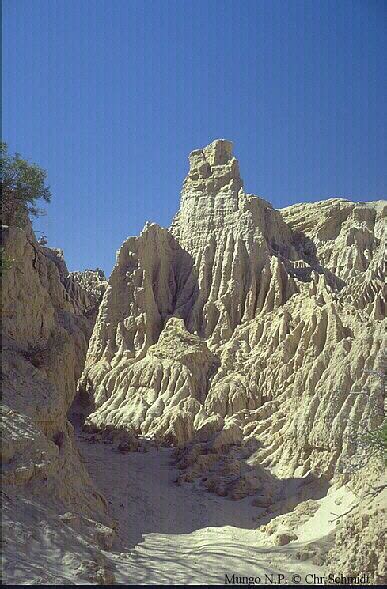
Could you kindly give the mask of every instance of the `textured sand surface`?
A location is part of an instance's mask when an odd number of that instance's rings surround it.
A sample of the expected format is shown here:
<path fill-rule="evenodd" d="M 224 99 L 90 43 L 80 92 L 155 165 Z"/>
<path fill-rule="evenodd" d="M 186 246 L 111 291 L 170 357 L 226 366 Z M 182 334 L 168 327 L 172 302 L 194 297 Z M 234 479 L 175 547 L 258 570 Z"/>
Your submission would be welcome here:
<path fill-rule="evenodd" d="M 150 448 L 148 452 L 133 452 L 122 455 L 112 444 L 90 443 L 88 434 L 80 434 L 79 443 L 86 467 L 94 481 L 108 499 L 112 514 L 120 523 L 121 552 L 110 554 L 115 566 L 115 576 L 118 583 L 169 584 L 222 584 L 226 575 L 263 577 L 267 574 L 285 574 L 290 580 L 292 572 L 302 575 L 310 573 L 323 574 L 323 569 L 311 560 L 321 547 L 319 543 L 335 528 L 334 516 L 345 512 L 355 497 L 343 487 L 318 503 L 318 512 L 300 528 L 298 540 L 285 546 L 269 545 L 268 535 L 257 530 L 256 517 L 260 510 L 253 506 L 251 498 L 234 501 L 207 493 L 191 485 L 176 486 L 175 481 L 178 471 L 173 467 L 172 450 L 167 448 Z M 301 553 L 310 557 L 302 562 L 297 556 Z"/>
<path fill-rule="evenodd" d="M 113 581 L 124 584 L 149 583 L 157 584 L 222 583 L 225 575 L 262 576 L 266 574 L 321 573 L 321 568 L 310 562 L 300 562 L 295 555 L 305 546 L 299 542 L 283 547 L 268 546 L 266 535 L 256 531 L 254 518 L 259 510 L 253 507 L 249 498 L 239 501 L 234 501 L 209 494 L 190 485 L 177 486 L 174 482 L 178 473 L 172 464 L 171 449 L 150 449 L 148 453 L 135 452 L 122 455 L 112 444 L 90 443 L 88 435 L 80 434 L 78 438 L 82 461 L 95 485 L 103 492 L 108 502 L 110 513 L 119 525 L 119 536 L 105 546 L 101 541 L 104 537 L 102 527 L 99 544 L 94 533 L 95 522 L 89 521 L 91 533 L 86 533 L 86 522 L 67 512 L 58 517 L 50 503 L 50 496 L 42 493 L 39 500 L 20 497 L 23 512 L 19 514 L 20 524 L 11 524 L 7 536 L 7 551 L 5 562 L 8 578 L 17 584 L 90 584 Z M 6 508 L 5 519 L 7 524 L 9 512 Z M 21 558 L 20 547 L 26 552 Z"/>

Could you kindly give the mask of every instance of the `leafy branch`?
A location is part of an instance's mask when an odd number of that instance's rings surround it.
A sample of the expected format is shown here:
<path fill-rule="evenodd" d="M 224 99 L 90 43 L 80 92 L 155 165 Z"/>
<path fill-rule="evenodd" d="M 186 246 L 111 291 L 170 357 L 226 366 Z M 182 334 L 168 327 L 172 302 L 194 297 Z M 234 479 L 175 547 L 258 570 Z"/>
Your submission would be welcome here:
<path fill-rule="evenodd" d="M 1 142 L 0 147 L 1 182 L 2 202 L 2 223 L 6 225 L 12 225 L 22 227 L 25 225 L 28 215 L 37 216 L 45 213 L 37 205 L 37 201 L 41 199 L 47 202 L 51 201 L 51 193 L 49 188 L 46 184 L 46 179 L 47 173 L 37 165 L 24 160 L 17 152 L 12 157 L 8 152 L 7 143 Z"/>

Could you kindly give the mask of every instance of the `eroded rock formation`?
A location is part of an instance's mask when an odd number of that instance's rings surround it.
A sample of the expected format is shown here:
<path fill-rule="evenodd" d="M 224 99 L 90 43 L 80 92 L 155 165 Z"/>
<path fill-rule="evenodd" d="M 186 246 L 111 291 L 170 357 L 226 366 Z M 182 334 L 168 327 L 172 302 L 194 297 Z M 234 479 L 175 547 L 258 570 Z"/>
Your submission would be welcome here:
<path fill-rule="evenodd" d="M 177 446 L 178 484 L 195 481 L 204 489 L 235 500 L 251 495 L 259 511 L 258 526 L 272 520 L 268 534 L 279 528 L 273 542 L 282 545 L 297 539 L 297 526 L 313 516 L 329 486 L 351 481 L 362 435 L 381 423 L 383 411 L 382 363 L 385 323 L 385 202 L 356 203 L 340 198 L 309 204 L 299 204 L 277 211 L 265 200 L 244 192 L 238 164 L 229 141 L 220 140 L 190 154 L 188 175 L 183 184 L 180 207 L 169 231 L 148 223 L 138 238 L 129 238 L 121 248 L 97 318 L 81 382 L 96 405 L 88 420 L 89 427 L 125 429 L 133 436 L 146 435 Z M 380 533 L 370 530 L 376 510 L 364 525 L 364 538 L 347 540 L 351 557 L 340 553 L 341 535 L 361 534 L 359 509 L 348 514 L 330 541 L 330 553 L 316 557 L 321 562 L 341 564 L 344 571 L 370 570 L 374 579 L 380 579 Z M 362 458 L 355 468 L 354 483 L 360 496 L 368 497 L 369 485 L 379 477 L 382 465 Z M 291 481 L 302 486 L 289 498 L 286 487 Z"/>
<path fill-rule="evenodd" d="M 11 262 L 2 279 L 2 490 L 4 554 L 3 575 L 14 582 L 66 583 L 81 580 L 92 582 L 111 582 L 113 578 L 106 559 L 100 550 L 115 537 L 105 499 L 94 486 L 85 469 L 74 440 L 73 429 L 66 416 L 76 392 L 77 381 L 82 372 L 88 341 L 94 325 L 87 312 L 95 313 L 96 300 L 67 271 L 62 252 L 38 245 L 28 221 L 26 228 L 2 227 L 4 253 Z M 67 554 L 55 564 L 55 575 L 47 564 L 47 555 L 42 548 L 47 543 L 54 550 Z"/>
<path fill-rule="evenodd" d="M 169 231 L 148 222 L 139 237 L 130 237 L 122 246 L 101 305 L 89 348 L 81 384 L 97 404 L 88 424 L 123 427 L 137 434 L 153 436 L 180 444 L 202 439 L 234 427 L 233 443 L 256 445 L 252 461 L 274 470 L 277 476 L 303 476 L 310 472 L 332 478 L 352 452 L 353 423 L 377 424 L 379 417 L 374 409 L 380 405 L 380 382 L 368 372 L 377 368 L 382 347 L 385 297 L 383 286 L 384 225 L 387 206 L 384 202 L 352 203 L 344 199 L 333 199 L 319 203 L 295 205 L 277 212 L 266 200 L 245 193 L 230 141 L 219 140 L 189 155 L 190 169 L 183 185 L 180 208 Z M 350 394 L 354 390 L 369 390 L 365 395 Z"/>
<path fill-rule="evenodd" d="M 385 529 L 387 498 L 386 482 L 385 477 L 381 484 L 375 486 L 372 492 L 363 497 L 358 505 L 345 516 L 338 521 L 333 547 L 327 553 L 324 559 L 326 570 L 337 577 L 337 571 L 347 577 L 352 577 L 355 571 L 368 575 L 370 584 L 384 585 L 386 581 Z"/>
<path fill-rule="evenodd" d="M 343 573 L 368 572 L 378 581 L 382 580 L 381 527 L 376 523 L 381 512 L 380 459 L 359 456 L 359 438 L 382 421 L 386 290 L 384 280 L 386 202 L 355 203 L 339 198 L 275 210 L 267 201 L 244 192 L 238 164 L 229 141 L 219 140 L 189 156 L 189 171 L 183 185 L 180 208 L 168 230 L 148 222 L 138 237 L 128 237 L 117 254 L 116 264 L 108 283 L 100 270 L 68 273 L 61 251 L 38 244 L 31 229 L 3 228 L 5 253 L 13 261 L 3 280 L 3 479 L 6 570 L 14 583 L 32 577 L 39 583 L 95 582 L 114 583 L 113 563 L 105 554 L 115 543 L 115 529 L 104 499 L 90 480 L 74 442 L 73 428 L 66 418 L 78 389 L 83 405 L 89 400 L 91 412 L 86 421 L 90 444 L 100 439 L 115 446 L 118 454 L 173 444 L 177 485 L 191 484 L 236 502 L 250 495 L 261 542 L 280 547 L 309 536 L 317 521 L 326 521 L 331 501 L 351 506 L 327 541 L 327 547 L 309 544 L 298 547 L 298 560 L 311 558 L 331 571 L 339 566 Z M 48 537 L 51 548 L 66 555 L 52 577 L 41 548 Z M 352 505 L 358 495 L 365 501 Z M 19 551 L 24 557 L 15 564 Z"/>

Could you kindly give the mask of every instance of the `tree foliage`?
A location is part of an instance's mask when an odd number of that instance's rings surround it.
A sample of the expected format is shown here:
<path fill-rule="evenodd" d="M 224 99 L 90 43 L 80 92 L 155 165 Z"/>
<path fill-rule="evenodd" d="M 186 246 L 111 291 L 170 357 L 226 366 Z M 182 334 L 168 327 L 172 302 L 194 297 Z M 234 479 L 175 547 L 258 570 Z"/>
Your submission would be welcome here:
<path fill-rule="evenodd" d="M 49 188 L 46 184 L 46 172 L 37 165 L 24 160 L 17 152 L 12 157 L 8 152 L 7 143 L 1 142 L 1 180 L 2 202 L 2 223 L 8 225 L 24 226 L 29 214 L 33 216 L 43 214 L 42 210 L 38 208 L 37 201 L 41 199 L 49 203 L 52 195 Z"/>
<path fill-rule="evenodd" d="M 383 423 L 377 428 L 368 432 L 365 436 L 365 441 L 373 452 L 383 456 L 384 461 L 387 466 L 387 420 L 384 419 Z"/>
<path fill-rule="evenodd" d="M 13 260 L 8 257 L 5 253 L 5 248 L 1 246 L 0 249 L 0 278 L 2 278 L 5 272 L 10 268 L 11 268 Z"/>

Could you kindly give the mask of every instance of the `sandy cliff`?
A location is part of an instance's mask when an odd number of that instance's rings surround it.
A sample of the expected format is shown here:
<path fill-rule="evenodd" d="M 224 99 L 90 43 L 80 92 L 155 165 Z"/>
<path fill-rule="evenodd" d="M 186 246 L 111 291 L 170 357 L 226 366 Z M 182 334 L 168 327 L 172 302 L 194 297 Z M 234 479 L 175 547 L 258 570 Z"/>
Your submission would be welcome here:
<path fill-rule="evenodd" d="M 91 481 L 76 446 L 72 427 L 66 416 L 76 392 L 77 381 L 82 372 L 88 341 L 94 324 L 86 315 L 95 313 L 96 302 L 67 271 L 61 251 L 39 246 L 29 224 L 24 228 L 2 227 L 5 255 L 13 262 L 2 279 L 2 326 L 3 330 L 2 379 L 2 478 L 4 578 L 16 583 L 32 579 L 43 584 L 82 579 L 92 581 L 110 576 L 100 549 L 103 537 L 113 538 L 114 534 L 104 498 Z M 59 558 L 56 567 L 48 566 L 44 545 L 66 555 L 63 563 Z M 72 576 L 68 577 L 67 567 L 72 567 Z"/>

